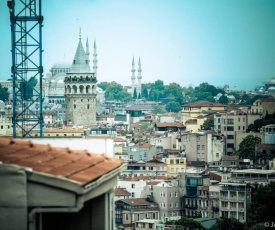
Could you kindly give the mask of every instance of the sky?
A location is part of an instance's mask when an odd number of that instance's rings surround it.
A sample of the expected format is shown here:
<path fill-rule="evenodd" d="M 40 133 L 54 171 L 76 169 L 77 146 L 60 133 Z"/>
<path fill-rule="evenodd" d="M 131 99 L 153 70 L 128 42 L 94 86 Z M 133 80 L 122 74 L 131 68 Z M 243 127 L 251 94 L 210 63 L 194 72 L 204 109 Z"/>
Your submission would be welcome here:
<path fill-rule="evenodd" d="M 81 27 L 82 41 L 84 46 L 88 36 L 91 55 L 93 43 L 96 39 L 98 59 L 98 82 L 109 81 L 115 81 L 123 85 L 131 85 L 131 78 L 132 58 L 134 57 L 137 69 L 138 58 L 140 57 L 142 70 L 142 83 L 154 82 L 161 79 L 165 84 L 175 82 L 182 86 L 196 86 L 204 82 L 217 86 L 229 85 L 232 90 L 253 90 L 256 85 L 261 85 L 275 76 L 275 0 L 269 0 L 42 0 L 42 14 L 44 18 L 42 33 L 43 62 L 44 74 L 48 73 L 54 63 L 66 60 L 72 63 L 79 39 L 79 31 Z M 9 15 L 5 0 L 1 0 L 0 5 L 0 79 L 5 80 L 11 77 L 11 37 Z"/>

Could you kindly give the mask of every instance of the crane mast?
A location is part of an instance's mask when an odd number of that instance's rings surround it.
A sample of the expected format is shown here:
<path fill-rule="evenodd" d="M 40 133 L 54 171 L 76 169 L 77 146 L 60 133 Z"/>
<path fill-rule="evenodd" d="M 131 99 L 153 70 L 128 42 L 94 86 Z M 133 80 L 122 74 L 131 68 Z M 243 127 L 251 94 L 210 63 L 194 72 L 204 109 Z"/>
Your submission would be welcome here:
<path fill-rule="evenodd" d="M 43 17 L 41 13 L 42 8 L 41 4 L 41 0 L 8 0 L 7 5 L 9 9 L 11 30 L 12 65 L 11 70 L 13 90 L 12 95 L 12 109 L 13 113 L 12 117 L 13 133 L 13 137 L 34 137 L 33 132 L 35 130 L 39 130 L 39 134 L 35 136 L 42 138 L 43 136 L 43 121 L 42 106 L 43 102 L 42 93 L 42 79 L 43 75 L 42 56 L 42 29 Z"/>

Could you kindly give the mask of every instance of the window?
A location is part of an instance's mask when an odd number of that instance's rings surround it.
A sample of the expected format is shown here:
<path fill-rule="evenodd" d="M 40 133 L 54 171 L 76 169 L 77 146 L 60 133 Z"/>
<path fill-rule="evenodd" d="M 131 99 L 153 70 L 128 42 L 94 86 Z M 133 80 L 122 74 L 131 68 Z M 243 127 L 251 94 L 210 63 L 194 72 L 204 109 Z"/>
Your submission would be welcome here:
<path fill-rule="evenodd" d="M 234 148 L 234 144 L 232 143 L 228 143 L 227 146 L 227 148 Z"/>
<path fill-rule="evenodd" d="M 234 139 L 234 135 L 227 135 L 227 139 Z"/>
<path fill-rule="evenodd" d="M 205 145 L 202 145 L 202 150 L 206 149 L 205 148 Z"/>
<path fill-rule="evenodd" d="M 233 126 L 230 126 L 226 127 L 227 131 L 234 131 L 234 127 Z"/>
<path fill-rule="evenodd" d="M 197 145 L 197 150 L 200 150 L 200 145 Z"/>
<path fill-rule="evenodd" d="M 170 192 L 170 197 L 172 197 L 172 192 Z"/>
<path fill-rule="evenodd" d="M 134 188 L 135 188 L 135 184 L 132 184 L 131 187 Z"/>
<path fill-rule="evenodd" d="M 176 191 L 175 193 L 175 197 L 178 197 L 178 193 Z"/>
<path fill-rule="evenodd" d="M 174 207 L 173 206 L 173 203 L 170 203 L 170 208 Z"/>
<path fill-rule="evenodd" d="M 216 153 L 216 157 L 219 157 L 219 153 Z"/>
<path fill-rule="evenodd" d="M 133 191 L 131 195 L 133 197 L 135 197 L 135 193 Z"/>

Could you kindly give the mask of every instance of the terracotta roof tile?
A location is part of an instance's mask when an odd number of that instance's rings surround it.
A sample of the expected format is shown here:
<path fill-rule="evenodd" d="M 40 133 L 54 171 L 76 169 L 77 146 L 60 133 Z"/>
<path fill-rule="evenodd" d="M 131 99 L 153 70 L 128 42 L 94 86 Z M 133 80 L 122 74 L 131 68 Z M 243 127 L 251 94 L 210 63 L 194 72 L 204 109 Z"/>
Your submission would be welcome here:
<path fill-rule="evenodd" d="M 119 167 L 123 164 L 121 160 L 116 158 L 110 158 L 103 154 L 90 153 L 85 150 L 71 150 L 68 148 L 56 148 L 49 145 L 38 144 L 34 144 L 30 141 L 19 140 L 10 138 L 0 138 L 0 161 L 5 164 L 14 164 L 20 166 L 31 168 L 35 171 L 50 174 L 56 176 L 61 176 L 77 182 L 83 184 L 90 182 Z"/>
<path fill-rule="evenodd" d="M 126 196 L 124 195 L 129 195 L 130 197 L 131 193 L 126 190 L 126 188 L 124 188 L 116 187 L 115 190 L 115 192 L 114 192 L 116 196 L 122 195 Z"/>

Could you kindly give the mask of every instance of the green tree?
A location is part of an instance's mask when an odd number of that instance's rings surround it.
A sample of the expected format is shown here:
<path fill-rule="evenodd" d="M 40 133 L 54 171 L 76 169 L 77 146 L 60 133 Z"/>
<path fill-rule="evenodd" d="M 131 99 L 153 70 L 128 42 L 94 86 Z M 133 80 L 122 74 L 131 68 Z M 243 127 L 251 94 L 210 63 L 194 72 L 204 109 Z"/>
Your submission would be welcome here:
<path fill-rule="evenodd" d="M 181 111 L 182 108 L 181 107 L 180 103 L 179 103 L 176 101 L 171 101 L 167 103 L 165 109 L 167 110 L 165 111 L 173 112 L 177 112 Z"/>
<path fill-rule="evenodd" d="M 175 221 L 167 221 L 166 224 L 169 225 L 175 226 L 176 227 L 172 229 L 190 229 L 203 230 L 205 229 L 200 223 L 196 221 L 191 218 L 188 218 L 184 217 L 180 219 Z M 183 227 L 185 228 L 182 228 Z"/>
<path fill-rule="evenodd" d="M 223 95 L 219 98 L 219 101 L 218 99 L 219 103 L 226 104 L 228 104 L 228 100 L 227 96 Z"/>
<path fill-rule="evenodd" d="M 105 96 L 106 100 L 116 100 L 125 101 L 129 100 L 130 102 L 129 98 L 132 98 L 130 94 L 124 89 L 122 85 L 115 82 L 110 82 L 107 87 L 105 92 Z"/>
<path fill-rule="evenodd" d="M 211 230 L 243 230 L 245 229 L 245 225 L 237 220 L 238 219 L 232 218 L 227 218 L 221 217 L 223 218 L 218 218 L 216 222 L 210 229 Z"/>
<path fill-rule="evenodd" d="M 214 128 L 214 118 L 210 118 L 210 119 L 205 120 L 201 128 L 203 129 L 201 130 L 210 130 Z"/>
<path fill-rule="evenodd" d="M 155 114 L 160 114 L 164 112 L 162 107 L 160 105 L 156 105 L 154 106 L 153 107 L 152 113 L 153 112 Z"/>
<path fill-rule="evenodd" d="M 37 84 L 38 80 L 34 77 L 31 78 L 27 81 L 21 82 L 20 85 L 21 98 L 25 100 L 29 100 L 33 97 L 33 93 L 34 89 Z"/>
<path fill-rule="evenodd" d="M 261 142 L 261 138 L 252 135 L 248 135 L 242 140 L 239 146 L 239 150 L 235 153 L 239 156 L 240 159 L 255 159 L 255 146 Z"/>
<path fill-rule="evenodd" d="M 98 84 L 96 85 L 104 91 L 106 90 L 109 84 L 112 84 L 110 83 L 109 83 L 105 81 L 105 82 L 96 83 Z"/>
<path fill-rule="evenodd" d="M 1 83 L 0 85 L 0 100 L 4 101 L 5 102 L 8 100 L 9 96 L 8 88 L 4 87 L 2 87 Z"/>
<path fill-rule="evenodd" d="M 175 83 L 170 83 L 169 85 L 165 86 L 164 87 L 164 97 L 166 98 L 170 97 L 174 97 L 176 101 L 180 103 L 181 104 L 183 104 L 183 90 L 182 88 L 179 84 Z"/>
<path fill-rule="evenodd" d="M 274 207 L 275 199 L 275 182 L 271 181 L 266 185 L 260 185 L 258 189 L 254 192 L 252 201 L 249 208 L 248 213 L 249 218 L 248 221 L 248 225 L 249 227 L 253 226 L 258 223 L 267 223 L 271 224 L 273 222 L 274 224 L 275 216 L 275 205 Z"/>
<path fill-rule="evenodd" d="M 136 88 L 134 88 L 133 97 L 133 99 L 137 99 L 137 93 Z"/>
<path fill-rule="evenodd" d="M 147 99 L 148 99 L 148 92 L 147 88 L 142 88 L 142 93 L 141 97 Z"/>

